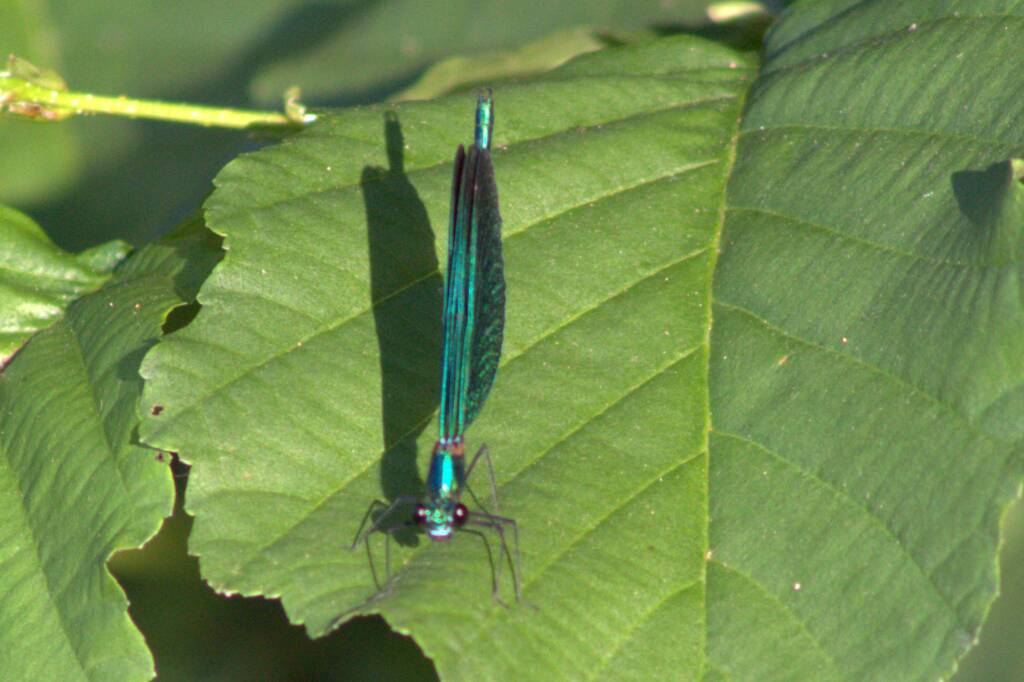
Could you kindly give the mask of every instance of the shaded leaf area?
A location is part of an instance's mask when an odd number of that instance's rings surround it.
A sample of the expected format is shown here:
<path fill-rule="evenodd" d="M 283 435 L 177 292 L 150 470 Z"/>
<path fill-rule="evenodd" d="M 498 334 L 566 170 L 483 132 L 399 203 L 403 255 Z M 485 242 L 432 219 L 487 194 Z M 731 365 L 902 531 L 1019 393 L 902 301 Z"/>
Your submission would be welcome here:
<path fill-rule="evenodd" d="M 729 188 L 727 217 L 716 278 L 711 364 L 710 536 L 708 653 L 711 665 L 729 679 L 936 679 L 951 676 L 956 661 L 974 641 L 998 585 L 995 567 L 1000 517 L 1020 491 L 1024 434 L 1024 306 L 1021 273 L 1022 188 L 1013 173 L 1024 145 L 1024 117 L 1016 102 L 1024 77 L 1012 59 L 1024 37 L 1024 4 L 1009 2 L 921 2 L 803 2 L 771 33 L 763 73 L 750 92 Z"/>
<path fill-rule="evenodd" d="M 145 351 L 156 342 L 165 316 L 172 307 L 192 297 L 219 253 L 214 237 L 197 224 L 160 244 L 142 249 L 124 263 L 104 288 L 73 303 L 61 320 L 35 335 L 0 376 L 0 669 L 8 679 L 112 680 L 150 679 L 154 671 L 143 638 L 128 619 L 126 599 L 106 569 L 105 562 L 118 549 L 139 546 L 156 532 L 163 517 L 171 512 L 173 488 L 166 462 L 135 442 L 137 402 L 143 385 L 137 369 Z"/>
<path fill-rule="evenodd" d="M 142 409 L 163 405 L 160 415 L 147 414 L 141 429 L 144 442 L 180 451 L 193 466 L 186 506 L 196 517 L 190 546 L 212 586 L 223 591 L 280 596 L 291 619 L 316 637 L 355 613 L 382 613 L 396 629 L 412 634 L 443 675 L 456 678 L 593 677 L 658 679 L 699 673 L 704 636 L 703 554 L 706 546 L 707 340 L 710 278 L 732 138 L 751 67 L 731 51 L 697 39 L 676 38 L 583 56 L 545 77 L 496 89 L 495 165 L 502 205 L 508 298 L 505 354 L 490 400 L 468 435 L 471 448 L 487 442 L 495 459 L 502 513 L 518 518 L 522 533 L 524 602 L 506 609 L 490 598 L 491 575 L 501 560 L 497 543 L 463 533 L 451 543 L 429 545 L 402 531 L 392 544 L 391 580 L 381 593 L 373 580 L 387 580 L 384 538 L 376 537 L 368 552 L 347 552 L 371 500 L 422 493 L 421 473 L 435 438 L 443 259 L 453 150 L 472 136 L 473 97 L 461 96 L 398 107 L 341 112 L 272 150 L 240 158 L 224 169 L 206 209 L 209 225 L 224 236 L 228 257 L 202 288 L 200 316 L 148 354 L 141 371 L 148 380 Z M 487 500 L 486 474 L 475 474 L 475 486 Z M 504 567 L 501 593 L 511 599 L 508 567 Z"/>
<path fill-rule="evenodd" d="M 8 362 L 15 351 L 34 333 L 57 319 L 72 300 L 101 286 L 110 275 L 110 271 L 126 256 L 128 246 L 120 242 L 111 242 L 77 255 L 67 253 L 58 248 L 35 222 L 15 210 L 0 205 L 0 369 Z"/>

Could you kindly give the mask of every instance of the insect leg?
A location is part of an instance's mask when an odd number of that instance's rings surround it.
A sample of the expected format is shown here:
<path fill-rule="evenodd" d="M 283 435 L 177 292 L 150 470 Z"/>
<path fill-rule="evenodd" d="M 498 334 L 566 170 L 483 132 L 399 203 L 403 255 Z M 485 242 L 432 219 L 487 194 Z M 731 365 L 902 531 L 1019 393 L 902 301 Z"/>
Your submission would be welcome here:
<path fill-rule="evenodd" d="M 494 559 L 490 544 L 485 534 L 480 531 L 464 528 L 462 532 L 473 534 L 481 539 L 487 553 L 489 564 L 491 568 L 492 588 L 492 597 L 504 605 L 504 604 L 498 595 L 500 574 L 496 571 Z M 500 561 L 497 565 L 500 567 Z"/>
<path fill-rule="evenodd" d="M 507 517 L 483 513 L 475 513 L 469 519 L 474 525 L 491 528 L 498 534 L 502 547 L 502 552 L 512 566 L 514 588 L 517 601 L 521 601 L 521 560 L 519 546 L 518 526 L 514 519 Z M 512 528 L 514 550 L 510 550 L 505 538 L 504 528 Z M 500 567 L 498 572 L 500 578 Z"/>
<path fill-rule="evenodd" d="M 495 512 L 500 511 L 498 503 L 496 479 L 491 458 L 489 454 L 489 447 L 484 443 L 478 450 L 471 461 L 466 473 L 467 483 L 477 463 L 481 457 L 485 458 L 487 466 L 492 496 L 492 505 Z M 475 495 L 473 495 L 474 500 L 478 506 L 484 507 L 476 499 Z"/>
<path fill-rule="evenodd" d="M 349 549 L 354 552 L 360 541 L 368 542 L 368 539 L 371 534 L 381 529 L 384 524 L 384 520 L 396 509 L 401 506 L 417 501 L 417 498 L 413 496 L 400 496 L 393 501 L 390 505 L 383 501 L 378 499 L 371 502 L 361 522 L 355 539 Z M 384 511 L 376 517 L 370 527 L 364 533 L 363 529 L 376 508 L 385 507 Z"/>

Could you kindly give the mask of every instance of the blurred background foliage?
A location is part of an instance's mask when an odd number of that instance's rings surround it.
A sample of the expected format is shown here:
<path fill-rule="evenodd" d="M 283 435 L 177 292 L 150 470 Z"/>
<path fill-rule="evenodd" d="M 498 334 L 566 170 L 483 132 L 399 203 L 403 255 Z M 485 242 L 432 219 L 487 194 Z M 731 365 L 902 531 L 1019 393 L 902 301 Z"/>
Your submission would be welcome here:
<path fill-rule="evenodd" d="M 0 48 L 61 74 L 73 90 L 226 106 L 278 108 L 284 89 L 297 84 L 310 107 L 361 105 L 395 98 L 429 98 L 455 86 L 545 71 L 581 52 L 683 30 L 755 50 L 762 24 L 712 25 L 706 21 L 708 0 L 596 0 L 555 3 L 543 0 L 520 0 L 513 7 L 501 0 L 450 0 L 428 3 L 417 0 L 250 0 L 244 4 L 190 0 L 164 4 L 124 0 L 0 0 Z M 101 117 L 77 117 L 57 125 L 0 119 L 0 202 L 23 210 L 37 220 L 60 246 L 77 251 L 117 237 L 138 245 L 150 241 L 190 215 L 209 193 L 213 176 L 231 158 L 270 142 L 240 132 Z M 174 516 L 143 550 L 120 553 L 110 564 L 132 602 L 131 613 L 152 648 L 161 680 L 434 680 L 433 668 L 410 639 L 392 633 L 380 619 L 355 620 L 325 639 L 310 641 L 300 626 L 290 625 L 277 601 L 218 596 L 200 580 L 197 561 L 185 552 L 190 521 L 181 511 L 180 499 Z M 1024 680 L 1024 506 L 1017 504 L 1006 518 L 1007 542 L 1000 557 L 1004 594 L 995 603 L 978 645 L 962 663 L 957 682 Z M 178 468 L 179 493 L 184 486 L 184 469 Z"/>

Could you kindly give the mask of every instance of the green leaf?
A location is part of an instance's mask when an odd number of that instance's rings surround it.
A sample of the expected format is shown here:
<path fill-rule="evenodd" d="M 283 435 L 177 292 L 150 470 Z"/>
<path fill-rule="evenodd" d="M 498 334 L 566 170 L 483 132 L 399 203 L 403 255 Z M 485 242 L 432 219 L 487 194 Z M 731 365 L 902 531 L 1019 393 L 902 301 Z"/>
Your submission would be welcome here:
<path fill-rule="evenodd" d="M 464 533 L 451 544 L 414 544 L 400 531 L 387 590 L 377 591 L 371 568 L 385 579 L 383 538 L 365 552 L 347 553 L 371 498 L 419 494 L 435 428 L 441 280 L 452 149 L 471 135 L 472 97 L 341 112 L 277 148 L 236 160 L 223 171 L 207 207 L 210 226 L 225 237 L 229 256 L 199 294 L 205 308 L 193 324 L 146 356 L 144 405 L 165 408 L 142 423 L 142 438 L 155 446 L 183 451 L 194 465 L 187 504 L 196 517 L 191 546 L 207 579 L 220 591 L 280 596 L 291 619 L 317 636 L 353 613 L 382 613 L 397 630 L 410 633 L 448 678 L 929 679 L 947 677 L 976 635 L 995 591 L 999 517 L 1019 491 L 1024 449 L 1024 306 L 1021 299 L 1019 159 L 1024 148 L 1015 99 L 1023 78 L 1011 59 L 1024 27 L 1012 2 L 990 3 L 971 16 L 924 0 L 899 4 L 820 2 L 794 6 L 771 34 L 761 73 L 735 52 L 689 37 L 588 54 L 543 77 L 498 87 L 495 168 L 503 207 L 509 304 L 505 355 L 491 399 L 468 435 L 470 446 L 486 442 L 495 460 L 502 513 L 519 520 L 525 602 L 505 608 L 490 598 L 491 564 L 479 539 Z M 477 494 L 487 500 L 487 476 L 475 474 Z M 501 594 L 511 593 L 506 565 Z"/>
<path fill-rule="evenodd" d="M 138 252 L 120 267 L 106 287 L 71 304 L 64 318 L 34 336 L 0 376 L 0 620 L 0 669 L 7 680 L 119 680 L 150 679 L 154 669 L 144 641 L 126 614 L 127 601 L 104 565 L 118 549 L 138 547 L 154 534 L 172 506 L 173 487 L 167 464 L 135 441 L 137 403 L 143 384 L 136 370 L 145 351 L 155 343 L 168 310 L 192 297 L 219 253 L 210 242 L 212 236 L 199 228 L 189 230 Z"/>
<path fill-rule="evenodd" d="M 126 255 L 128 248 L 123 242 L 111 242 L 77 255 L 68 254 L 54 245 L 38 225 L 26 216 L 10 208 L 0 206 L 0 369 L 4 366 L 21 345 L 34 333 L 52 323 L 72 300 L 101 286 L 109 277 L 110 272 Z"/>
<path fill-rule="evenodd" d="M 742 609 L 708 611 L 710 661 L 734 679 L 935 679 L 947 677 L 976 636 L 996 588 L 995 560 L 1001 515 L 1020 490 L 1024 437 L 1024 311 L 1021 283 L 1021 185 L 1010 171 L 1024 146 L 1024 127 L 1015 93 L 1024 85 L 1021 72 L 1008 61 L 1024 35 L 1024 8 L 1012 2 L 940 3 L 923 0 L 895 4 L 838 2 L 802 3 L 770 34 L 764 67 L 751 92 L 739 140 L 717 273 L 712 344 L 709 604 L 732 602 Z M 764 660 L 781 661 L 766 676 Z"/>
<path fill-rule="evenodd" d="M 490 598 L 491 569 L 482 545 L 468 533 L 450 545 L 405 549 L 392 596 L 363 605 L 377 593 L 365 552 L 347 552 L 369 502 L 381 495 L 420 494 L 416 457 L 425 460 L 435 437 L 441 300 L 439 258 L 443 259 L 451 170 L 453 147 L 472 137 L 474 97 L 462 96 L 400 107 L 392 124 L 384 108 L 344 112 L 270 151 L 240 158 L 223 170 L 207 208 L 207 222 L 226 238 L 227 258 L 204 287 L 198 319 L 146 356 L 143 410 L 148 413 L 141 436 L 152 445 L 177 449 L 194 466 L 186 504 L 196 518 L 190 550 L 199 555 L 203 574 L 218 590 L 281 596 L 291 619 L 320 636 L 345 612 L 381 612 L 399 629 L 413 631 L 424 650 L 446 672 L 605 670 L 609 675 L 635 665 L 635 643 L 653 636 L 675 642 L 669 653 L 640 671 L 699 670 L 702 632 L 694 618 L 701 602 L 706 495 L 706 341 L 711 262 L 730 150 L 749 67 L 732 51 L 693 39 L 679 39 L 582 57 L 545 79 L 496 89 L 495 167 L 502 199 L 509 300 L 504 362 L 488 404 L 468 435 L 472 444 L 488 443 L 496 461 L 503 512 L 517 518 L 523 530 L 524 606 L 506 609 Z M 579 639 L 557 634 L 565 614 L 583 609 L 608 624 L 604 633 Z M 520 643 L 493 654 L 514 632 Z"/>

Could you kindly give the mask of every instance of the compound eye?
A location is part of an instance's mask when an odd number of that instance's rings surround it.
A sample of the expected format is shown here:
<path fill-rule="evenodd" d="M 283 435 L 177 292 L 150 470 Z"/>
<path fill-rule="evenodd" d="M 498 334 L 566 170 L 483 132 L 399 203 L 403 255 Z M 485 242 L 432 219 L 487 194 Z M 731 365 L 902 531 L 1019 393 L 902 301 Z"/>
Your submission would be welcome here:
<path fill-rule="evenodd" d="M 417 503 L 414 509 L 413 519 L 416 524 L 421 526 L 425 524 L 427 520 L 428 512 L 426 505 L 422 503 Z"/>
<path fill-rule="evenodd" d="M 466 506 L 460 503 L 455 506 L 453 513 L 453 522 L 456 527 L 463 527 L 469 516 L 469 512 Z"/>

